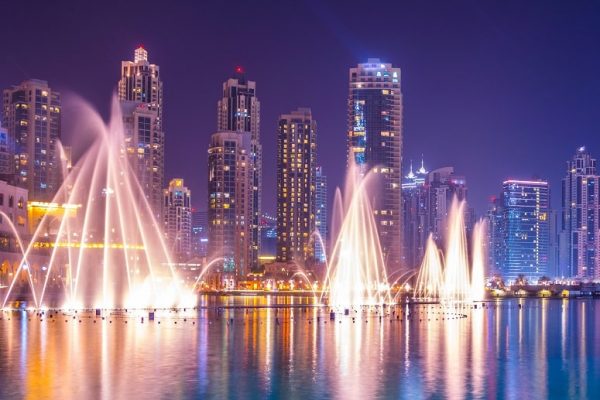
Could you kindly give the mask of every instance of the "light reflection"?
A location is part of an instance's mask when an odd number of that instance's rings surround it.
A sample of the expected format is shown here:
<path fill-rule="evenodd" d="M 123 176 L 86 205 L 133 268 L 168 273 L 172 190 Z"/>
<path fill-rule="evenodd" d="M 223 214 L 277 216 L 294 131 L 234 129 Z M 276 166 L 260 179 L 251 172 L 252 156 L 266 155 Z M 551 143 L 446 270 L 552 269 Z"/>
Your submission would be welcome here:
<path fill-rule="evenodd" d="M 593 342 L 599 335 L 587 328 L 596 326 L 600 315 L 592 300 L 510 300 L 488 303 L 485 308 L 458 307 L 451 310 L 434 305 L 404 306 L 395 308 L 395 314 L 410 313 L 411 317 L 400 320 L 371 309 L 346 315 L 336 314 L 336 321 L 330 321 L 327 308 L 302 308 L 313 299 L 276 297 L 269 300 L 258 296 L 245 298 L 202 298 L 201 302 L 206 308 L 192 312 L 158 311 L 155 321 L 142 323 L 139 313 L 105 314 L 105 321 L 89 312 L 54 316 L 55 322 L 45 315 L 42 322 L 33 313 L 10 311 L 0 322 L 0 398 L 50 397 L 63 399 L 90 398 L 182 397 L 189 398 L 334 398 L 474 398 L 511 397 L 528 390 L 537 397 L 585 397 L 600 390 L 600 383 L 595 378 L 599 368 L 591 361 L 599 357 L 600 347 Z M 286 303 L 296 306 L 292 308 L 261 308 Z M 243 305 L 249 307 L 217 310 L 217 306 L 237 307 Z M 556 363 L 570 367 L 562 370 Z"/>

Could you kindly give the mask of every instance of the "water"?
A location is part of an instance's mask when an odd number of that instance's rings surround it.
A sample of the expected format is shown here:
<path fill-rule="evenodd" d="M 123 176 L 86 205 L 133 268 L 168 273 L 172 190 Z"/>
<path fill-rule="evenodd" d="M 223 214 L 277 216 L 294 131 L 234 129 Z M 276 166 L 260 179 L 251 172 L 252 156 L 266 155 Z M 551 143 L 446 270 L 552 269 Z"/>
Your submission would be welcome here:
<path fill-rule="evenodd" d="M 155 320 L 142 323 L 133 314 L 111 315 L 103 321 L 91 312 L 39 320 L 30 312 L 4 312 L 0 321 L 0 398 L 52 398 L 69 399 L 92 398 L 235 398 L 254 399 L 277 398 L 330 399 L 413 398 L 596 398 L 600 392 L 600 302 L 596 300 L 562 300 L 540 299 L 489 302 L 486 309 L 459 308 L 458 313 L 444 312 L 437 304 L 413 307 L 410 321 L 381 318 L 373 312 L 358 317 L 339 315 L 331 322 L 327 310 L 301 306 L 312 301 L 311 297 L 204 297 L 200 300 L 206 308 L 198 311 L 158 312 Z M 295 307 L 279 309 L 254 307 L 284 303 Z M 246 305 L 254 308 L 215 309 L 221 305 Z M 397 307 L 396 313 L 401 315 L 405 308 Z"/>

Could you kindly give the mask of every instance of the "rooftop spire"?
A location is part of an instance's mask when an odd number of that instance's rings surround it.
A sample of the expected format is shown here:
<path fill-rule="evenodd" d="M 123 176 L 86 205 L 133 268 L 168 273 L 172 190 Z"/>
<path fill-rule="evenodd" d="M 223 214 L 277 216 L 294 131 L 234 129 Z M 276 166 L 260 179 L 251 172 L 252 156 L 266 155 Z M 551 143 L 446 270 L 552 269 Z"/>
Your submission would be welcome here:
<path fill-rule="evenodd" d="M 427 171 L 424 166 L 424 158 L 422 154 L 421 165 L 421 166 L 418 172 L 422 174 L 426 174 L 427 172 Z"/>
<path fill-rule="evenodd" d="M 412 159 L 410 162 L 410 170 L 407 176 L 405 177 L 412 180 L 415 176 L 413 172 L 413 168 Z"/>

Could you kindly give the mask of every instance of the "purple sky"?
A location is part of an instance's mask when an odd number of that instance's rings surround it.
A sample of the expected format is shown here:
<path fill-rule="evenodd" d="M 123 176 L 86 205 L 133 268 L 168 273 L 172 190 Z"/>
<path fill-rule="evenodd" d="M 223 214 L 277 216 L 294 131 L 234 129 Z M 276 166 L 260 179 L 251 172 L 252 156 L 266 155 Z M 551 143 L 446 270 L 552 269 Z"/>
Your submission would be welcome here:
<path fill-rule="evenodd" d="M 216 106 L 222 83 L 238 64 L 245 67 L 249 79 L 256 81 L 262 109 L 262 139 L 264 150 L 264 210 L 273 212 L 275 208 L 275 137 L 277 116 L 300 106 L 311 107 L 318 122 L 320 161 L 333 187 L 341 184 L 345 167 L 346 108 L 348 67 L 375 56 L 402 68 L 402 89 L 404 96 L 404 161 L 419 160 L 422 152 L 428 168 L 452 165 L 468 178 L 470 203 L 481 213 L 485 209 L 488 197 L 499 192 L 503 178 L 549 178 L 556 208 L 566 161 L 579 145 L 586 144 L 592 153 L 600 157 L 600 5 L 589 2 L 508 1 L 491 3 L 479 1 L 427 2 L 412 1 L 332 2 L 316 1 L 223 1 L 155 3 L 147 2 L 12 2 L 2 5 L 0 24 L 0 86 L 4 88 L 27 78 L 42 78 L 64 93 L 76 93 L 89 101 L 107 119 L 111 95 L 119 78 L 120 60 L 133 58 L 133 48 L 142 43 L 149 51 L 150 61 L 160 65 L 164 84 L 167 178 L 183 177 L 192 190 L 195 207 L 206 208 L 206 148 L 216 124 Z M 73 117 L 66 106 L 64 113 L 66 128 Z M 65 142 L 77 137 L 71 132 L 65 132 Z"/>

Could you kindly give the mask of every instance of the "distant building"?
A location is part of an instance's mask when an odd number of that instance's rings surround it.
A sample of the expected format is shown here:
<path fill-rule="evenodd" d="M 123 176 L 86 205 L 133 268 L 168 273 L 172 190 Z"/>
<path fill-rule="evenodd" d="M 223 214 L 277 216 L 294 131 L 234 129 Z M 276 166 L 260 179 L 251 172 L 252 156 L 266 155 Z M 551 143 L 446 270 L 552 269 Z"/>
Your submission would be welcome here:
<path fill-rule="evenodd" d="M 487 213 L 487 219 L 488 225 L 487 230 L 488 244 L 487 248 L 488 252 L 487 257 L 490 272 L 494 274 L 501 274 L 503 269 L 505 242 L 504 238 L 505 232 L 504 216 L 503 212 L 502 197 L 492 197 Z"/>
<path fill-rule="evenodd" d="M 500 202 L 494 210 L 490 222 L 493 241 L 490 245 L 492 252 L 494 269 L 498 271 L 506 281 L 514 281 L 521 275 L 533 281 L 548 275 L 548 267 L 550 228 L 549 185 L 544 181 L 507 180 L 503 184 L 503 189 Z"/>
<path fill-rule="evenodd" d="M 28 190 L 30 200 L 51 201 L 58 190 L 62 181 L 61 172 L 59 146 L 61 135 L 61 101 L 60 94 L 50 88 L 47 82 L 42 80 L 32 79 L 4 91 L 3 99 L 2 122 L 8 133 L 6 144 L 0 146 L 0 165 L 3 169 L 0 173 L 5 176 L 9 175 L 15 184 Z M 14 154 L 13 164 L 8 167 L 6 164 L 6 153 Z"/>
<path fill-rule="evenodd" d="M 402 202 L 403 238 L 402 242 L 403 264 L 405 268 L 412 269 L 418 268 L 423 258 L 428 238 L 431 234 L 440 247 L 444 248 L 446 243 L 447 223 L 452 203 L 456 199 L 460 201 L 467 201 L 467 192 L 466 177 L 454 174 L 454 167 L 445 167 L 429 171 L 424 167 L 424 163 L 422 159 L 421 166 L 417 171 L 413 170 L 412 164 L 402 184 Z M 472 208 L 466 208 L 464 218 L 468 236 L 470 235 L 474 221 L 474 213 Z"/>
<path fill-rule="evenodd" d="M 249 165 L 251 174 L 250 179 L 250 197 L 245 201 L 251 212 L 249 219 L 245 220 L 244 224 L 249 226 L 248 231 L 250 247 L 252 251 L 249 268 L 254 270 L 258 265 L 258 256 L 260 249 L 260 228 L 262 177 L 262 148 L 260 142 L 260 103 L 256 94 L 256 82 L 247 80 L 242 67 L 237 67 L 234 76 L 223 83 L 223 94 L 217 105 L 217 131 L 229 131 L 250 134 L 250 149 L 247 161 Z"/>
<path fill-rule="evenodd" d="M 424 166 L 423 160 L 421 166 L 415 173 L 413 170 L 412 163 L 403 183 L 402 182 L 403 238 L 403 262 L 406 267 L 410 268 L 414 268 L 418 267 L 422 260 L 430 230 L 428 223 L 428 186 L 425 185 L 428 172 Z"/>
<path fill-rule="evenodd" d="M 467 186 L 465 176 L 456 175 L 453 167 L 445 167 L 430 171 L 427 177 L 428 203 L 428 219 L 427 224 L 435 240 L 441 244 L 445 243 L 446 238 L 448 218 L 453 200 L 463 201 L 467 201 Z M 471 225 L 473 221 L 468 216 L 473 212 L 466 208 L 465 223 L 469 232 L 471 231 Z"/>
<path fill-rule="evenodd" d="M 152 208 L 157 221 L 161 221 L 162 207 L 162 194 L 164 186 L 164 140 L 163 113 L 163 88 L 159 66 L 148 62 L 148 52 L 141 46 L 134 51 L 134 61 L 121 61 L 121 78 L 118 83 L 118 97 L 121 103 L 125 133 L 126 147 L 127 154 L 133 169 L 147 199 Z"/>
<path fill-rule="evenodd" d="M 316 188 L 315 201 L 315 227 L 321 238 L 321 242 L 315 242 L 315 258 L 317 262 L 324 263 L 327 257 L 328 241 L 328 201 L 327 176 L 323 173 L 323 169 L 320 166 L 316 168 L 316 177 L 315 184 Z"/>
<path fill-rule="evenodd" d="M 172 179 L 169 184 L 169 187 L 164 190 L 164 202 L 163 206 L 164 214 L 164 227 L 165 237 L 172 255 L 178 261 L 188 261 L 191 257 L 191 236 L 192 232 L 191 207 L 191 192 L 184 184 L 184 179 Z"/>
<path fill-rule="evenodd" d="M 548 251 L 548 275 L 554 278 L 559 277 L 563 277 L 562 272 L 560 269 L 560 225 L 561 227 L 560 220 L 561 213 L 553 209 L 551 209 L 549 213 L 549 228 Z"/>
<path fill-rule="evenodd" d="M 237 278 L 243 278 L 257 266 L 257 251 L 253 239 L 253 174 L 252 138 L 250 132 L 240 132 L 224 131 L 212 134 L 208 155 L 208 199 L 209 249 L 208 253 L 210 258 L 223 257 L 222 270 L 227 276 L 227 285 Z"/>
<path fill-rule="evenodd" d="M 204 258 L 208 256 L 208 211 L 196 211 L 192 210 L 192 257 Z"/>
<path fill-rule="evenodd" d="M 599 233 L 600 221 L 600 177 L 597 170 L 596 159 L 591 157 L 585 147 L 581 147 L 567 164 L 566 175 L 562 182 L 562 199 L 561 238 L 564 242 L 559 246 L 568 253 L 560 258 L 564 264 L 560 266 L 563 275 L 569 277 L 577 277 L 587 279 L 600 279 L 600 261 L 598 253 L 600 246 L 600 237 Z"/>
<path fill-rule="evenodd" d="M 278 127 L 277 149 L 277 261 L 282 262 L 295 261 L 303 265 L 314 260 L 314 242 L 312 235 L 315 229 L 316 171 L 316 122 L 313 118 L 310 109 L 300 108 L 290 113 L 280 116 Z"/>
<path fill-rule="evenodd" d="M 348 125 L 347 141 L 348 145 L 348 164 L 357 166 L 365 173 L 370 170 L 375 174 L 374 178 L 379 188 L 371 193 L 372 206 L 384 257 L 390 272 L 398 269 L 401 265 L 401 166 L 402 144 L 402 115 L 401 70 L 388 63 L 383 63 L 378 59 L 374 58 L 349 69 Z"/>

